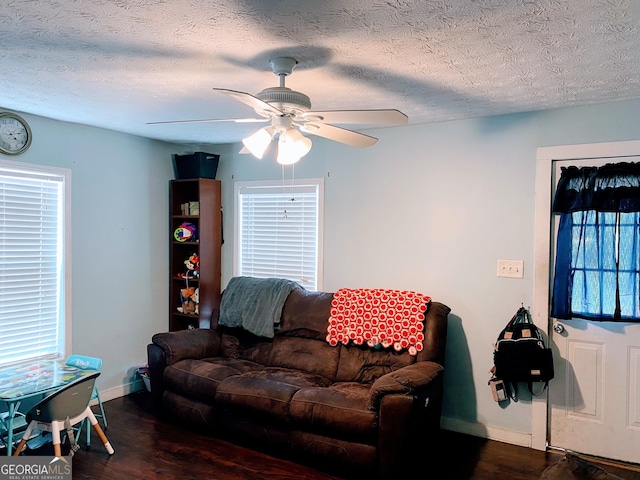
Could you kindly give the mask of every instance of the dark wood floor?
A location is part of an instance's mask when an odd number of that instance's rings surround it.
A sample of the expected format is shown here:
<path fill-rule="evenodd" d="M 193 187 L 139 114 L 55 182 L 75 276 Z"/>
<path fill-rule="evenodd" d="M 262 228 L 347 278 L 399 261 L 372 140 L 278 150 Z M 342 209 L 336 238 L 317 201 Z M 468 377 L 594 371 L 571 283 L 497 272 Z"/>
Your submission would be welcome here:
<path fill-rule="evenodd" d="M 145 480 L 155 479 L 180 480 L 199 479 L 223 480 L 240 479 L 343 480 L 340 475 L 327 473 L 280 458 L 276 458 L 205 435 L 195 433 L 178 425 L 159 419 L 153 412 L 148 394 L 143 391 L 104 403 L 109 426 L 105 432 L 115 450 L 113 457 L 107 454 L 96 434 L 92 432 L 91 448 L 88 452 L 83 448 L 72 457 L 73 478 L 79 480 Z M 537 480 L 546 467 L 563 458 L 560 453 L 544 452 L 456 433 L 443 431 L 439 460 L 430 466 L 420 461 L 415 479 L 460 480 L 472 479 L 485 480 Z M 606 470 L 627 480 L 640 480 L 640 472 L 622 469 L 608 465 L 601 465 Z M 50 445 L 26 454 L 52 455 Z"/>

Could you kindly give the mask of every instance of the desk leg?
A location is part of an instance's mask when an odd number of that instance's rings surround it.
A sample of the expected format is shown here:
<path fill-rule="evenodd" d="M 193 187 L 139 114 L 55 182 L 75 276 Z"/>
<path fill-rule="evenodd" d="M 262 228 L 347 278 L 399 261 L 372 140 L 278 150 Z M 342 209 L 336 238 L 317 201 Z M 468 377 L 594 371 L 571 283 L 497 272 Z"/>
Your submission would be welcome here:
<path fill-rule="evenodd" d="M 13 444 L 13 427 L 15 415 L 20 407 L 20 401 L 8 403 L 9 408 L 6 426 L 7 428 L 7 456 L 11 456 L 12 452 Z"/>

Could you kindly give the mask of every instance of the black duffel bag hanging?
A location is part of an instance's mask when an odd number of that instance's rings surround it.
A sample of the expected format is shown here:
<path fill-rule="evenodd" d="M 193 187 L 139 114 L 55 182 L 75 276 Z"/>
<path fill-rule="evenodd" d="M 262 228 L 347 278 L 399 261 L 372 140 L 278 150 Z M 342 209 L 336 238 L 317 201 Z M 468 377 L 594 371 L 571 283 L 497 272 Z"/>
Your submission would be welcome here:
<path fill-rule="evenodd" d="M 495 377 L 513 385 L 517 382 L 526 382 L 532 395 L 540 395 L 548 385 L 548 383 L 554 376 L 553 358 L 551 349 L 545 347 L 541 331 L 533 323 L 529 311 L 522 306 L 499 335 L 494 351 Z M 534 394 L 533 387 L 534 382 L 544 382 L 541 392 Z"/>

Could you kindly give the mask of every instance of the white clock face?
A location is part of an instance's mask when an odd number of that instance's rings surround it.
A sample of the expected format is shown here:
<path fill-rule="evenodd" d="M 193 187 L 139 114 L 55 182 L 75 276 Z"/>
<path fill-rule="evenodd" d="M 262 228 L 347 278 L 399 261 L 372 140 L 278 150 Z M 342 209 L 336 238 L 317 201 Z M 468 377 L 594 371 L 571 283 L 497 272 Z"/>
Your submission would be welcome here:
<path fill-rule="evenodd" d="M 7 113 L 4 113 L 0 115 L 0 152 L 8 154 L 16 154 L 21 153 L 27 149 L 31 142 L 31 132 L 26 122 L 16 115 Z"/>

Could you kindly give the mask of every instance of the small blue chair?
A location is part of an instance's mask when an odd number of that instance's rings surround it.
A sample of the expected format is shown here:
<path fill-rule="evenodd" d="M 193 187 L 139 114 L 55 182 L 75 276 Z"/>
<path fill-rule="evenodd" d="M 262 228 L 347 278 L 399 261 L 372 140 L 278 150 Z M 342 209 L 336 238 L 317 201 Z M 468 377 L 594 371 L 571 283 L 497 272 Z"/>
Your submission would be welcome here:
<path fill-rule="evenodd" d="M 102 361 L 100 358 L 73 354 L 68 357 L 64 363 L 68 366 L 72 366 L 84 370 L 90 370 L 101 371 L 102 365 Z M 94 383 L 94 386 L 90 401 L 97 400 L 97 404 L 101 413 L 94 413 L 95 417 L 102 419 L 103 427 L 105 431 L 107 428 L 107 420 L 97 386 Z M 87 449 L 90 445 L 90 426 L 87 418 L 87 431 L 86 435 Z M 82 423 L 78 426 L 77 435 L 79 436 L 82 429 Z"/>

